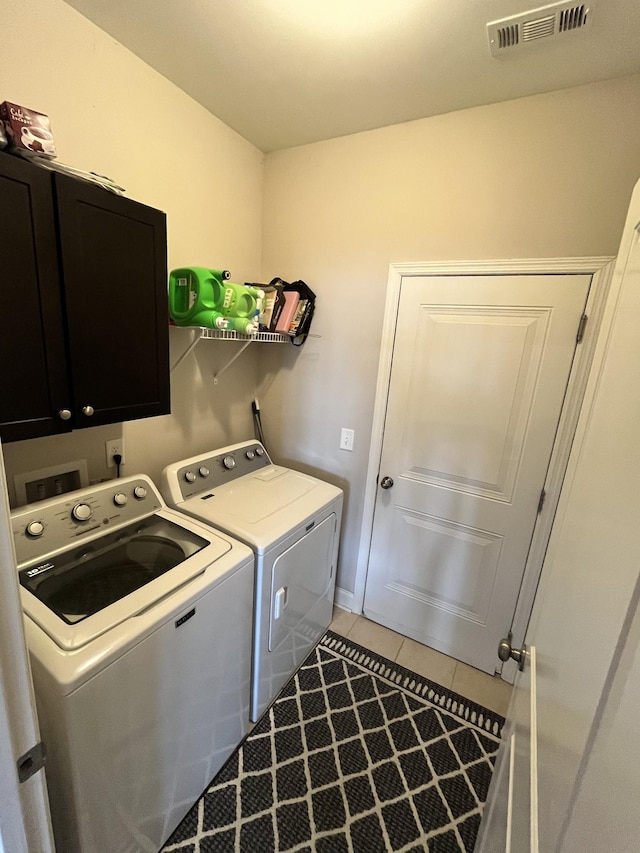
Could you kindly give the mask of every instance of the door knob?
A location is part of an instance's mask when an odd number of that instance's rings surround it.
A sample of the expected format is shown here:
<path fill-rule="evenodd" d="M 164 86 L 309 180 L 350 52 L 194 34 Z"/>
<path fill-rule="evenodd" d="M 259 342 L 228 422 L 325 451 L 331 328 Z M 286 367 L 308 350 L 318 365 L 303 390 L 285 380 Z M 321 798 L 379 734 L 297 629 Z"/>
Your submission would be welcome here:
<path fill-rule="evenodd" d="M 92 416 L 94 413 L 94 409 L 91 405 L 87 405 L 82 408 L 82 413 L 86 416 Z"/>
<path fill-rule="evenodd" d="M 526 646 L 523 646 L 521 649 L 513 648 L 511 644 L 512 634 L 510 633 L 507 638 L 501 640 L 498 647 L 498 656 L 501 661 L 505 662 L 511 659 L 518 663 L 518 667 L 520 671 L 524 670 L 526 659 Z"/>
<path fill-rule="evenodd" d="M 392 478 L 388 476 L 384 476 L 381 481 L 380 485 L 382 489 L 390 489 L 394 484 L 394 482 Z"/>
<path fill-rule="evenodd" d="M 70 419 L 72 414 L 70 410 L 68 409 L 62 409 L 58 411 L 58 416 L 61 420 L 65 421 Z"/>

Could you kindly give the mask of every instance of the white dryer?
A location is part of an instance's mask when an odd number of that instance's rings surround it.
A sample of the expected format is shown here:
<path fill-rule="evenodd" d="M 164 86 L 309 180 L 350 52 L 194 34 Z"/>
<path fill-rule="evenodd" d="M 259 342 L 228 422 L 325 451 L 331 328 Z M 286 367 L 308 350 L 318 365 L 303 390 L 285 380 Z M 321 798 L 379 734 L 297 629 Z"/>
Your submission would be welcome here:
<path fill-rule="evenodd" d="M 246 543 L 255 552 L 256 562 L 251 703 L 250 718 L 256 722 L 323 634 L 331 621 L 343 496 L 339 488 L 309 475 L 273 464 L 262 443 L 249 440 L 178 462 L 164 469 L 161 488 L 168 504 Z"/>
<path fill-rule="evenodd" d="M 247 732 L 250 694 L 251 648 L 248 629 L 253 611 L 254 556 L 247 546 L 167 508 L 150 479 L 140 475 L 112 481 L 17 509 L 12 516 L 26 635 L 31 661 L 39 722 L 47 753 L 45 768 L 57 850 L 66 853 L 156 853 Z"/>

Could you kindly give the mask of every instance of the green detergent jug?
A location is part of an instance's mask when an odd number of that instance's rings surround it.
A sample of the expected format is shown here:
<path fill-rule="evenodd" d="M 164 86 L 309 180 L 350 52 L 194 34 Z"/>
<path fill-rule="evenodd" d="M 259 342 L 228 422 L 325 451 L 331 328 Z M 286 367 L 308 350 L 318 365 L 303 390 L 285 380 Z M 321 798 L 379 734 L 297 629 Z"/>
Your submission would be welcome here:
<path fill-rule="evenodd" d="M 234 328 L 246 334 L 250 334 L 257 330 L 257 319 L 264 294 L 261 290 L 229 282 L 230 273 L 226 270 L 213 270 L 201 267 L 188 267 L 172 270 L 169 279 L 169 309 L 175 324 L 183 326 L 198 326 L 221 329 Z"/>

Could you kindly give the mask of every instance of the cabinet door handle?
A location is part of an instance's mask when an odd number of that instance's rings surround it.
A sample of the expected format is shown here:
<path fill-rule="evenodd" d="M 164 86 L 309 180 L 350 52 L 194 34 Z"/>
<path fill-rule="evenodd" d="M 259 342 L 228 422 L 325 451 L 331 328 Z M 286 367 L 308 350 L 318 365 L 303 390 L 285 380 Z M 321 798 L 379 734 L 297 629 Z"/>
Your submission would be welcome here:
<path fill-rule="evenodd" d="M 91 405 L 87 405 L 82 408 L 82 413 L 86 416 L 88 417 L 93 415 L 94 413 L 94 409 Z"/>
<path fill-rule="evenodd" d="M 62 409 L 58 411 L 58 416 L 61 420 L 66 421 L 70 419 L 72 414 L 70 410 L 68 409 Z"/>

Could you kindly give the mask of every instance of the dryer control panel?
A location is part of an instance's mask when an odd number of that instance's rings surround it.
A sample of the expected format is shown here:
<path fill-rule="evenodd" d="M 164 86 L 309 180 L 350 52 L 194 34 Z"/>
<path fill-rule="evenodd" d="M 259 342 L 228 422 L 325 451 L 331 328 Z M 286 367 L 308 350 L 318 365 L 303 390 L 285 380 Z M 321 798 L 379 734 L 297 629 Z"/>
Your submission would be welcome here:
<path fill-rule="evenodd" d="M 256 441 L 249 441 L 219 449 L 213 452 L 189 459 L 168 467 L 163 473 L 163 484 L 168 487 L 173 499 L 177 503 L 199 494 L 203 491 L 213 489 L 273 464 L 263 445 Z"/>

